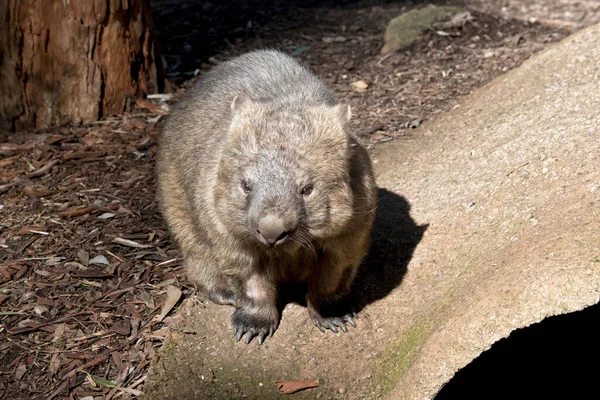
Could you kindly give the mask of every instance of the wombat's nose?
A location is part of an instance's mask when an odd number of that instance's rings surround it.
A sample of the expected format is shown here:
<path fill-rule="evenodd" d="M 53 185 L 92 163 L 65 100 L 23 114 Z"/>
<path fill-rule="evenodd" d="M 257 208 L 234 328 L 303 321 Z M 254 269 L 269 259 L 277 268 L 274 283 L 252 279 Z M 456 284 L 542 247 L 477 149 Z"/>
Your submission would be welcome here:
<path fill-rule="evenodd" d="M 276 216 L 272 215 L 268 215 L 261 218 L 258 222 L 258 233 L 267 243 L 271 245 L 275 244 L 281 240 L 285 239 L 288 234 L 285 228 L 283 220 Z"/>

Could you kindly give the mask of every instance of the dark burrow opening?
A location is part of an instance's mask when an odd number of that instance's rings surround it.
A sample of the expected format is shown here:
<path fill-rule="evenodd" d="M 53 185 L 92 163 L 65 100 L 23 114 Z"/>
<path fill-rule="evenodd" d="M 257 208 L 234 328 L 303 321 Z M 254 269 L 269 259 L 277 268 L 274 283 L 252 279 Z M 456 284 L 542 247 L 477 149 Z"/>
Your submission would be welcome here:
<path fill-rule="evenodd" d="M 514 331 L 509 337 L 499 341 L 460 371 L 440 391 L 434 400 L 477 399 L 553 399 L 600 398 L 600 303 L 578 312 L 551 317 L 529 327 Z"/>

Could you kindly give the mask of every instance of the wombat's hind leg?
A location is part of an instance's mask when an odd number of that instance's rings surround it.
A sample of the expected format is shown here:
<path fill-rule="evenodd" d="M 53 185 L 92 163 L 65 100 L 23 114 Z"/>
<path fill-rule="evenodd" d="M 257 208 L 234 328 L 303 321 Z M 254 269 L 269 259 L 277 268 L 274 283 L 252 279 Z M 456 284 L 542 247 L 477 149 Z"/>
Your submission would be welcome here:
<path fill-rule="evenodd" d="M 322 264 L 309 279 L 306 299 L 309 314 L 314 324 L 323 332 L 328 329 L 335 333 L 338 333 L 338 328 L 347 333 L 346 322 L 356 328 L 354 318 L 358 317 L 354 311 L 354 304 L 348 296 L 351 284 L 357 269 L 357 264 L 346 264 L 346 267 L 341 267 L 338 260 L 346 261 L 341 257 L 335 256 L 325 255 L 322 260 Z"/>
<path fill-rule="evenodd" d="M 356 322 L 353 320 L 358 317 L 354 311 L 350 311 L 346 313 L 341 313 L 341 316 L 324 316 L 324 311 L 319 311 L 309 303 L 308 309 L 310 317 L 315 325 L 321 332 L 325 332 L 328 329 L 335 333 L 338 333 L 338 328 L 342 330 L 345 334 L 347 331 L 346 323 L 347 323 L 354 327 L 357 327 Z"/>

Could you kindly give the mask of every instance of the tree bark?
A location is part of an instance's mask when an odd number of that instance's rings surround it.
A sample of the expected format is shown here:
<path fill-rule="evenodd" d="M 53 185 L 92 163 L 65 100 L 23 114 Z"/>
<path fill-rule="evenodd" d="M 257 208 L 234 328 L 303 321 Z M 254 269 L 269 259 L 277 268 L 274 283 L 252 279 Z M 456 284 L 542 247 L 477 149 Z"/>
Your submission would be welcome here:
<path fill-rule="evenodd" d="M 3 0 L 0 5 L 0 128 L 15 130 L 30 128 L 39 129 L 71 122 L 82 123 L 93 121 L 110 114 L 126 111 L 135 97 L 164 89 L 165 77 L 147 0 Z"/>

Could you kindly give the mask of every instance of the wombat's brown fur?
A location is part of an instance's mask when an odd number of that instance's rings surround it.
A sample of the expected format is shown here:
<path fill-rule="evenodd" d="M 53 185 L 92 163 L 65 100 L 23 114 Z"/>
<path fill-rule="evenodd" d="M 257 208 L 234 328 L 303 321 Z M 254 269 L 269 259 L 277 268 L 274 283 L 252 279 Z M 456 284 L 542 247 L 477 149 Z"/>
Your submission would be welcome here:
<path fill-rule="evenodd" d="M 339 103 L 332 91 L 292 58 L 275 51 L 255 51 L 221 64 L 205 75 L 174 108 L 163 132 L 157 170 L 162 210 L 174 237 L 183 252 L 188 277 L 200 284 L 208 298 L 219 304 L 230 304 L 236 307 L 233 317 L 234 330 L 238 340 L 246 333 L 246 344 L 256 335 L 260 343 L 277 328 L 280 316 L 277 306 L 277 286 L 288 283 L 301 283 L 307 286 L 306 300 L 310 316 L 319 329 L 346 330 L 345 321 L 355 326 L 351 313 L 332 314 L 325 310 L 348 293 L 359 264 L 368 250 L 376 205 L 376 187 L 368 154 L 348 130 L 349 108 Z"/>

